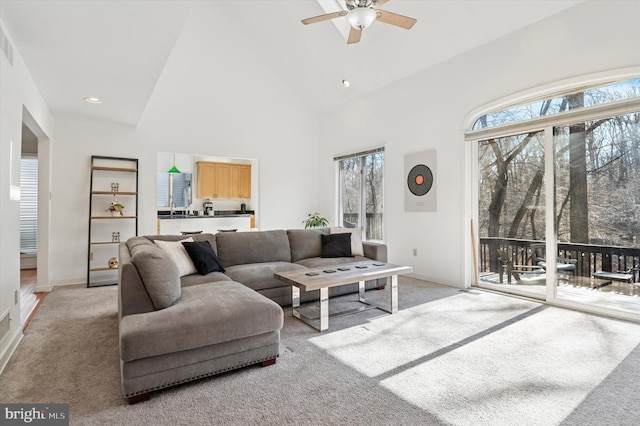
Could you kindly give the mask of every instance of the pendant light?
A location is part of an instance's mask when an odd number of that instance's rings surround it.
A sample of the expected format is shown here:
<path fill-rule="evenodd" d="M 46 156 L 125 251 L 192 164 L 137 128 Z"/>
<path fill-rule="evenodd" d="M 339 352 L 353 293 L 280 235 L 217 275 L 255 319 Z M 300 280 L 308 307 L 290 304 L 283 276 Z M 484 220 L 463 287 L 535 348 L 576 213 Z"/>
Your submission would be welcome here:
<path fill-rule="evenodd" d="M 173 159 L 174 159 L 172 168 L 168 170 L 168 172 L 166 173 L 172 174 L 181 173 L 179 169 L 176 167 L 175 162 L 175 155 L 174 153 Z"/>

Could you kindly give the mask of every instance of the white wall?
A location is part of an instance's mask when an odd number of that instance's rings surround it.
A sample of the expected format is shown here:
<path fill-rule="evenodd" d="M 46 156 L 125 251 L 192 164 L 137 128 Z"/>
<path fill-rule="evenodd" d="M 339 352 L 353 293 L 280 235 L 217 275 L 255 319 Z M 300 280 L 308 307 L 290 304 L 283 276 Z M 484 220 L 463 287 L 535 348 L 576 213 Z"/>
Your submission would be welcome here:
<path fill-rule="evenodd" d="M 323 115 L 320 133 L 320 171 L 323 204 L 334 203 L 334 166 L 331 160 L 334 155 L 382 145 L 386 145 L 385 192 L 386 239 L 389 246 L 389 262 L 412 265 L 416 275 L 438 282 L 458 286 L 469 284 L 470 228 L 471 207 L 465 211 L 465 192 L 471 185 L 468 167 L 465 167 L 465 144 L 463 140 L 465 120 L 472 111 L 496 99 L 543 84 L 575 76 L 640 64 L 640 2 L 597 1 L 584 3 L 538 23 L 389 86 L 371 95 L 345 105 Z M 438 191 L 437 212 L 429 213 L 404 212 L 404 154 L 425 150 L 437 149 Z M 419 252 L 415 258 L 412 254 L 414 247 Z M 428 54 L 428 45 L 425 51 L 418 54 Z"/>
<path fill-rule="evenodd" d="M 2 369 L 10 352 L 22 334 L 20 324 L 20 305 L 15 303 L 14 293 L 20 289 L 20 263 L 19 252 L 20 248 L 19 221 L 19 200 L 10 195 L 11 187 L 19 187 L 19 163 L 21 147 L 21 137 L 23 117 L 23 109 L 27 110 L 30 116 L 51 141 L 53 133 L 53 121 L 50 113 L 22 60 L 18 51 L 14 49 L 13 66 L 0 51 L 0 125 L 0 210 L 2 217 L 0 221 L 0 315 L 9 310 L 11 319 L 9 335 L 0 342 L 0 372 Z M 11 37 L 0 22 L 10 41 Z"/>
<path fill-rule="evenodd" d="M 265 66 L 252 50 L 252 43 L 218 2 L 197 2 L 162 73 L 138 128 L 68 116 L 56 117 L 56 145 L 53 151 L 52 184 L 51 277 L 54 284 L 84 283 L 86 271 L 90 155 L 104 155 L 139 158 L 140 162 L 140 234 L 156 232 L 155 175 L 158 152 L 177 152 L 226 157 L 249 158 L 259 160 L 260 229 L 303 227 L 301 221 L 313 210 L 328 215 L 335 209 L 333 155 L 386 144 L 386 190 L 385 209 L 390 261 L 412 265 L 417 274 L 446 284 L 461 285 L 465 280 L 465 244 L 469 234 L 465 198 L 466 178 L 463 124 L 470 111 L 497 98 L 544 83 L 576 75 L 638 64 L 638 2 L 589 2 L 402 81 L 320 116 L 300 106 L 305 104 L 274 71 Z M 403 208 L 404 154 L 434 148 L 438 150 L 438 211 L 434 213 L 405 213 Z M 3 117 L 1 184 L 1 212 L 7 203 L 13 224 L 17 223 L 17 203 L 8 201 L 7 147 Z M 3 69 L 2 114 L 20 115 L 4 104 L 18 105 Z M 3 215 L 1 249 L 15 245 L 18 237 L 15 227 L 7 226 Z M 5 265 L 12 265 L 12 257 L 0 256 L 5 281 Z M 16 280 L 17 268 L 6 280 Z M 412 257 L 412 248 L 418 248 L 418 257 Z M 13 242 L 6 245 L 5 231 Z M 597 23 L 598 31 L 589 29 Z"/>
<path fill-rule="evenodd" d="M 227 9 L 216 2 L 198 2 L 187 21 L 137 128 L 76 117 L 62 116 L 56 119 L 56 149 L 53 160 L 52 237 L 52 277 L 55 284 L 85 283 L 86 277 L 90 160 L 91 155 L 139 158 L 139 233 L 143 235 L 156 233 L 156 173 L 158 152 L 190 153 L 207 156 L 256 159 L 259 163 L 259 206 L 252 206 L 260 212 L 259 223 L 261 229 L 282 229 L 300 227 L 309 212 L 319 209 L 315 189 L 318 185 L 318 115 L 301 107 L 301 99 L 287 86 L 285 81 L 262 64 L 258 56 L 252 54 L 252 44 L 229 16 Z"/>

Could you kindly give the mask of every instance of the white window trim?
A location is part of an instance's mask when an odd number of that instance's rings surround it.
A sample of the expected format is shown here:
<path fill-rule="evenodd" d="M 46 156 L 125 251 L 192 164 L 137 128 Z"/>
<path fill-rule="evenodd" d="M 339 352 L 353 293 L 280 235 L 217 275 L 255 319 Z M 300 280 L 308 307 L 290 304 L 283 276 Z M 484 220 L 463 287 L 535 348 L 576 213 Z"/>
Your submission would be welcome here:
<path fill-rule="evenodd" d="M 563 80 L 520 92 L 492 102 L 478 108 L 468 115 L 464 122 L 465 162 L 469 167 L 466 168 L 465 209 L 465 222 L 473 226 L 474 231 L 470 238 L 465 238 L 465 265 L 464 269 L 465 287 L 478 286 L 477 268 L 471 257 L 479 245 L 477 226 L 479 218 L 477 208 L 478 196 L 476 186 L 479 174 L 477 160 L 478 153 L 477 142 L 488 138 L 508 136 L 517 133 L 536 131 L 545 131 L 547 145 L 552 144 L 552 126 L 590 120 L 591 119 L 637 112 L 640 105 L 640 99 L 636 98 L 538 118 L 474 131 L 472 127 L 481 116 L 516 105 L 528 103 L 579 88 L 628 80 L 640 77 L 640 65 L 619 70 L 614 70 Z M 639 315 L 557 298 L 557 283 L 552 275 L 552 286 L 547 286 L 545 300 L 540 300 L 550 305 L 603 315 L 624 320 L 640 321 Z M 555 232 L 547 226 L 547 249 L 551 248 L 551 253 L 555 253 Z M 546 168 L 551 167 L 552 159 L 546 159 Z M 547 186 L 553 185 L 553 180 L 549 180 Z M 553 232 L 553 238 L 550 238 L 549 232 Z M 547 207 L 547 211 L 554 210 Z"/>

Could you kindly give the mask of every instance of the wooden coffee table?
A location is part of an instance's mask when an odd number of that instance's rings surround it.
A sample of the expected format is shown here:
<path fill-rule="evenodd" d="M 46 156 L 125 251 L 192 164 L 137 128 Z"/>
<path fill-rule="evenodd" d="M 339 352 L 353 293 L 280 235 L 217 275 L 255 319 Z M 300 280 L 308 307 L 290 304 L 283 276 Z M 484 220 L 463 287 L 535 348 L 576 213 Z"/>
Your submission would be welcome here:
<path fill-rule="evenodd" d="M 412 272 L 412 267 L 402 266 L 376 261 L 363 261 L 329 267 L 315 268 L 275 273 L 275 278 L 292 285 L 292 315 L 322 332 L 328 329 L 329 321 L 329 301 L 328 292 L 329 288 L 358 282 L 359 288 L 358 301 L 367 306 L 338 314 L 340 315 L 357 312 L 367 309 L 376 308 L 394 314 L 398 309 L 398 275 Z M 365 301 L 365 281 L 387 277 L 387 290 L 389 294 L 389 307 L 378 306 Z M 319 304 L 320 308 L 320 318 L 309 318 L 300 312 L 300 289 L 304 291 L 319 290 L 320 296 Z"/>

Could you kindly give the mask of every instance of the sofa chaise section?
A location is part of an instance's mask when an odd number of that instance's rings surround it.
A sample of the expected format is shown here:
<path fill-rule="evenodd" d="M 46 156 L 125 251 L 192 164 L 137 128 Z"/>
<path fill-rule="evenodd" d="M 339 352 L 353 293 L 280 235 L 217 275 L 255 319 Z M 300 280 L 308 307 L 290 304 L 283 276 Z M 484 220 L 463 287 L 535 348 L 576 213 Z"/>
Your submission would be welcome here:
<path fill-rule="evenodd" d="M 279 341 L 283 320 L 282 310 L 280 306 L 243 285 L 232 281 L 221 281 L 210 285 L 196 285 L 183 288 L 179 303 L 162 310 L 125 316 L 120 323 L 120 347 L 122 388 L 125 397 L 130 399 L 166 387 L 258 363 L 271 364 L 279 354 Z"/>

